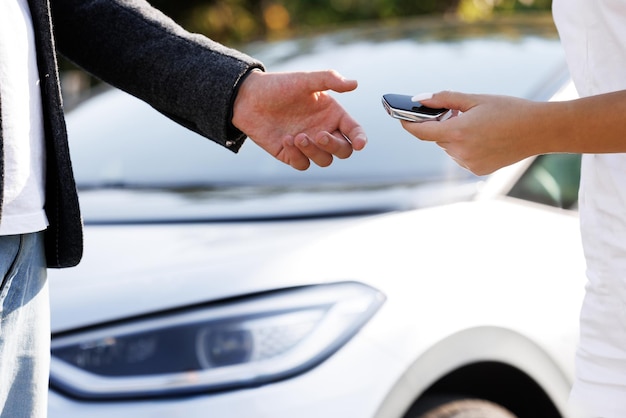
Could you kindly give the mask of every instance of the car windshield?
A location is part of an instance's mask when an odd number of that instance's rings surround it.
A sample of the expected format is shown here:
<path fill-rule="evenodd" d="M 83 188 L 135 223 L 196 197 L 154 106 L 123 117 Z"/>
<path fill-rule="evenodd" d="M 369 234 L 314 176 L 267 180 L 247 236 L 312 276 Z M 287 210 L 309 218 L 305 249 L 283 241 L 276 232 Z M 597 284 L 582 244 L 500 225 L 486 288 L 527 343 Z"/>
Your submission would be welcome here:
<path fill-rule="evenodd" d="M 342 74 L 360 81 L 357 91 L 336 96 L 345 107 L 365 128 L 370 141 L 366 149 L 327 168 L 312 167 L 307 172 L 299 172 L 273 159 L 248 140 L 240 152 L 236 155 L 177 125 L 137 99 L 115 90 L 98 95 L 75 110 L 67 117 L 78 187 L 216 187 L 237 185 L 316 186 L 373 186 L 404 183 L 455 182 L 471 179 L 471 175 L 459 167 L 435 144 L 418 141 L 401 128 L 400 123 L 385 114 L 380 97 L 386 93 L 412 94 L 443 89 L 502 94 L 545 99 L 566 72 L 559 42 L 548 24 L 520 28 L 510 25 L 497 28 L 471 25 L 450 27 L 440 21 L 423 20 L 374 29 L 364 28 L 296 40 L 250 45 L 249 53 L 262 59 L 270 71 L 309 70 L 323 68 L 337 68 Z"/>
<path fill-rule="evenodd" d="M 545 154 L 537 157 L 507 194 L 509 196 L 564 209 L 577 209 L 581 164 L 581 154 Z"/>
<path fill-rule="evenodd" d="M 73 163 L 84 216 L 87 222 L 177 220 L 268 219 L 374 213 L 423 207 L 471 198 L 477 191 L 476 183 L 482 180 L 461 168 L 435 144 L 414 138 L 386 113 L 380 98 L 387 93 L 413 94 L 450 89 L 468 92 L 506 94 L 546 101 L 569 79 L 562 51 L 551 19 L 471 25 L 420 19 L 374 27 L 359 27 L 298 39 L 249 45 L 247 51 L 264 62 L 269 71 L 303 71 L 332 68 L 360 83 L 357 91 L 333 95 L 367 131 L 369 142 L 366 148 L 325 168 L 314 166 L 303 172 L 295 170 L 270 156 L 248 139 L 237 155 L 178 125 L 139 100 L 117 90 L 108 90 L 85 101 L 68 115 L 68 130 Z"/>

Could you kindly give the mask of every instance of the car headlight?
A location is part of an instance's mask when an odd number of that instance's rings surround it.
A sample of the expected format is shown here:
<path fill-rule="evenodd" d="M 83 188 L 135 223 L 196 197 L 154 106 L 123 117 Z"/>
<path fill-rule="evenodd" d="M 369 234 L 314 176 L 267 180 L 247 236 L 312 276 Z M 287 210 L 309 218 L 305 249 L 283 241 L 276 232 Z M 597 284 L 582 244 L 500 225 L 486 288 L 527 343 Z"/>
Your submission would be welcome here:
<path fill-rule="evenodd" d="M 52 339 L 51 384 L 60 390 L 77 397 L 89 399 L 133 398 L 237 388 L 283 379 L 308 370 L 326 359 L 350 339 L 371 317 L 385 300 L 379 291 L 359 283 L 347 282 L 325 285 L 309 286 L 261 294 L 183 310 L 158 314 L 94 328 L 86 331 L 57 334 Z"/>

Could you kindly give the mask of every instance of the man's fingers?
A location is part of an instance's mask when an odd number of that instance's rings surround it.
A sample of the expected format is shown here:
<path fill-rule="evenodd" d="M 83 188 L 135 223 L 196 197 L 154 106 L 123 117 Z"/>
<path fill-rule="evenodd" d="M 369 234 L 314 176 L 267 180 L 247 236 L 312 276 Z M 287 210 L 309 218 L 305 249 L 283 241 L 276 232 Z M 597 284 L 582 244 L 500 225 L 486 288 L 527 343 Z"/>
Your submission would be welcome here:
<path fill-rule="evenodd" d="M 318 146 L 317 141 L 314 141 L 305 134 L 302 133 L 295 136 L 295 146 L 304 157 L 321 167 L 327 167 L 333 162 L 333 155 Z M 326 146 L 330 146 L 331 139 L 324 138 L 324 142 L 327 142 Z"/>
<path fill-rule="evenodd" d="M 338 130 L 341 134 L 341 136 L 347 138 L 351 144 L 351 148 L 358 151 L 363 149 L 366 145 L 368 140 L 365 131 L 350 115 L 346 113 L 340 120 L 339 123 Z"/>
<path fill-rule="evenodd" d="M 355 80 L 345 78 L 338 73 L 331 70 L 330 75 L 327 86 L 328 86 L 328 89 L 341 93 L 355 90 L 358 86 L 358 82 Z"/>
<path fill-rule="evenodd" d="M 336 156 L 337 158 L 344 159 L 350 157 L 353 151 L 352 144 L 345 138 L 341 132 L 336 131 L 332 133 L 324 132 L 318 133 L 315 138 L 315 143 L 317 147 L 332 156 Z"/>
<path fill-rule="evenodd" d="M 283 138 L 282 145 L 282 149 L 276 157 L 279 160 L 289 165 L 293 168 L 302 171 L 307 170 L 310 166 L 310 161 L 308 157 L 302 153 L 302 152 L 296 144 L 298 142 L 303 142 L 303 140 L 309 141 L 305 134 L 300 134 L 295 137 L 288 135 Z"/>
<path fill-rule="evenodd" d="M 356 80 L 350 80 L 345 78 L 335 70 L 324 70 L 318 71 L 304 73 L 304 78 L 308 84 L 308 90 L 312 92 L 317 92 L 331 90 L 338 92 L 346 92 L 351 91 L 357 88 L 358 84 Z"/>

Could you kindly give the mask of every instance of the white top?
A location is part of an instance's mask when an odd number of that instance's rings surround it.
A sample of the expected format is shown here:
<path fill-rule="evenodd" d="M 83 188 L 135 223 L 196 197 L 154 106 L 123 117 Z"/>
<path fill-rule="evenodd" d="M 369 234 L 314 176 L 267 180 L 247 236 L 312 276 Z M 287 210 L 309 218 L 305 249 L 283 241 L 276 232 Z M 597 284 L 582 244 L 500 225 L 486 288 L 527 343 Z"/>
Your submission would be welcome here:
<path fill-rule="evenodd" d="M 583 156 L 579 203 L 583 244 L 587 263 L 588 285 L 581 313 L 581 337 L 576 361 L 577 375 L 572 396 L 573 403 L 586 405 L 589 416 L 608 418 L 626 416 L 626 154 L 598 154 Z M 553 13 L 567 57 L 570 70 L 579 94 L 586 96 L 626 89 L 626 0 L 553 0 Z M 558 310 L 558 300 L 554 306 Z"/>
<path fill-rule="evenodd" d="M 32 24 L 27 0 L 0 0 L 0 95 L 4 160 L 4 200 L 0 225 L 0 235 L 17 234 L 40 231 L 46 228 L 47 220 L 43 209 L 44 203 L 44 176 L 45 158 L 41 100 Z"/>

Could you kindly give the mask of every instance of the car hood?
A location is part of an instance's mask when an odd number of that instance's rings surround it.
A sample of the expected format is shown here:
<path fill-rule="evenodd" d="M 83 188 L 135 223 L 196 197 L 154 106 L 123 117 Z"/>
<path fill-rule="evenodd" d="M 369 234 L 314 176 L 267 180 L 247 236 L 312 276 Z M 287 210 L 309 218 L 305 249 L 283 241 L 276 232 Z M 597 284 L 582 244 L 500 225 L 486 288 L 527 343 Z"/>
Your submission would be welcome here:
<path fill-rule="evenodd" d="M 105 225 L 86 226 L 85 231 L 85 250 L 82 262 L 75 268 L 49 271 L 51 290 L 52 326 L 54 331 L 70 329 L 131 316 L 246 294 L 278 287 L 288 287 L 299 283 L 294 276 L 257 280 L 257 271 L 268 263 L 287 256 L 291 249 L 302 246 L 308 241 L 322 238 L 333 230 L 339 222 L 336 217 L 328 220 L 300 221 L 297 226 L 289 221 L 218 223 L 164 223 Z M 341 220 L 341 226 L 356 222 L 356 218 Z"/>
<path fill-rule="evenodd" d="M 449 295 L 451 289 L 459 289 L 459 296 L 480 288 L 522 296 L 535 291 L 534 281 L 551 295 L 564 285 L 563 272 L 582 271 L 576 216 L 564 212 L 495 201 L 457 203 L 436 208 L 372 216 L 291 221 L 183 224 L 110 225 L 87 227 L 85 231 L 85 255 L 80 265 L 74 268 L 50 271 L 53 333 L 139 315 L 275 289 L 324 282 L 355 280 L 372 285 L 391 297 L 405 299 L 409 294 L 429 304 L 429 295 Z M 543 280 L 553 275 L 555 280 Z"/>
<path fill-rule="evenodd" d="M 280 220 L 369 214 L 426 207 L 469 199 L 477 193 L 479 183 L 474 179 L 463 181 L 427 181 L 415 183 L 376 184 L 314 185 L 299 185 L 295 186 L 277 185 L 237 187 L 121 188 L 99 188 L 80 190 L 81 211 L 87 224 L 133 224 L 179 222 L 208 222 L 231 221 Z"/>

